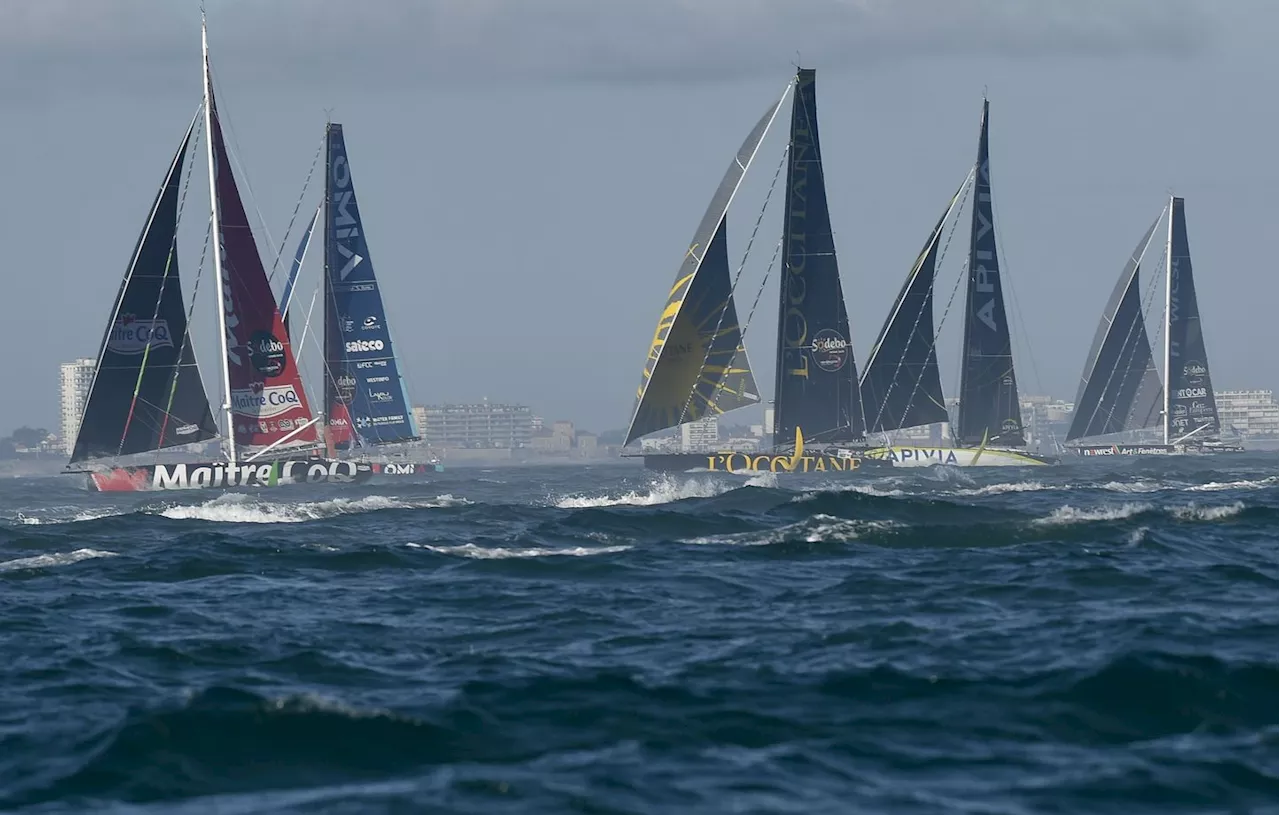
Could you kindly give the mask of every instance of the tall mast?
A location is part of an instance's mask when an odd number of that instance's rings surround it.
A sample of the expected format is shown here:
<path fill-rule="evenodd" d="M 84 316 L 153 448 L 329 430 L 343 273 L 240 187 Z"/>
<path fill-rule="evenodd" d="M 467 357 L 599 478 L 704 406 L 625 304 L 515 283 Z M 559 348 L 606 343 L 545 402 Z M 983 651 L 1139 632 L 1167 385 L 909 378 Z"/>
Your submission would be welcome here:
<path fill-rule="evenodd" d="M 1169 429 L 1171 417 L 1172 395 L 1172 384 L 1170 376 L 1172 281 L 1172 262 L 1173 212 L 1173 197 L 1171 193 L 1168 209 L 1168 221 L 1165 256 L 1166 264 L 1166 292 L 1164 316 L 1164 387 L 1163 444 L 1169 445 Z"/>
<path fill-rule="evenodd" d="M 224 386 L 223 407 L 226 425 L 227 454 L 230 464 L 236 465 L 236 446 L 231 394 L 226 316 L 226 296 L 222 258 L 222 234 L 217 193 L 213 130 L 213 109 L 205 17 L 202 9 L 202 35 L 203 89 L 208 167 L 212 233 L 215 245 L 214 260 L 215 279 L 218 296 L 217 310 L 219 319 L 222 381 Z"/>

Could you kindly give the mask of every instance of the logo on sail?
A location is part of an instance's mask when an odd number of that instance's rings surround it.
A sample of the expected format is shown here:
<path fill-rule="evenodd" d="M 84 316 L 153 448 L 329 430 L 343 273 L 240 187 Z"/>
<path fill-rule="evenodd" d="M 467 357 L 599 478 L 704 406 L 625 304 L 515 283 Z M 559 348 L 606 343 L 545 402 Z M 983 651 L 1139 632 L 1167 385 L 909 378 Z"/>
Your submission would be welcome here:
<path fill-rule="evenodd" d="M 811 345 L 810 351 L 816 365 L 821 369 L 828 372 L 837 372 L 845 366 L 850 356 L 848 341 L 839 333 L 833 329 L 825 328 L 815 333 Z"/>
<path fill-rule="evenodd" d="M 1183 374 L 1184 380 L 1187 385 L 1201 385 L 1207 373 L 1207 369 L 1201 362 L 1192 360 L 1183 366 Z"/>
<path fill-rule="evenodd" d="M 268 377 L 278 377 L 285 369 L 286 357 L 284 344 L 268 331 L 256 331 L 251 336 L 248 349 L 253 368 Z"/>
<path fill-rule="evenodd" d="M 297 392 L 293 385 L 263 386 L 260 382 L 249 388 L 231 391 L 232 410 L 235 414 L 258 418 L 269 418 L 285 413 L 300 407 L 301 402 Z"/>
<path fill-rule="evenodd" d="M 357 381 L 355 377 L 347 373 L 343 373 L 336 378 L 336 397 L 339 402 L 343 404 L 350 404 L 354 397 Z"/>
<path fill-rule="evenodd" d="M 163 319 L 149 320 L 138 320 L 134 314 L 124 314 L 111 326 L 107 344 L 107 350 L 121 355 L 135 355 L 143 353 L 147 348 L 174 347 L 167 322 Z"/>

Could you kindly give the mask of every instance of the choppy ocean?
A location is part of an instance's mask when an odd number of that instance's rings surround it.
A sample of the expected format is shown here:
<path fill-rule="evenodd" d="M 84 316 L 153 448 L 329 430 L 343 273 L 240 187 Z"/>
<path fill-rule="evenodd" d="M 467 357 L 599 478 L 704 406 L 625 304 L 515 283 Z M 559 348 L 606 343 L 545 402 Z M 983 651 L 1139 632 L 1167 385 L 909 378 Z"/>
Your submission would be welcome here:
<path fill-rule="evenodd" d="M 0 811 L 115 813 L 1090 813 L 1274 813 L 1277 809 L 1277 460 L 1274 453 L 1227 458 L 1085 462 L 1053 468 L 984 471 L 939 469 L 835 481 L 831 476 L 655 476 L 623 465 L 451 471 L 427 481 L 338 488 L 293 487 L 248 494 L 88 494 L 76 479 L 9 479 L 0 484 Z"/>

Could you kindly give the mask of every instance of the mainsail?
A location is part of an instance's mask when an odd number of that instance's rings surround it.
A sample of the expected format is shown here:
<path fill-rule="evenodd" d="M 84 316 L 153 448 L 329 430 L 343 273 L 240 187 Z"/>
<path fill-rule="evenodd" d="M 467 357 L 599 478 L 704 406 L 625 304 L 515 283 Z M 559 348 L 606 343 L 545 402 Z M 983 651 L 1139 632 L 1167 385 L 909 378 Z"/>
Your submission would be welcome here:
<path fill-rule="evenodd" d="M 967 180 L 953 196 L 917 259 L 871 352 L 860 385 L 868 432 L 882 432 L 948 421 L 936 354 L 933 318 L 933 292 L 939 242 L 943 229 L 967 184 Z"/>
<path fill-rule="evenodd" d="M 1067 441 L 1150 427 L 1159 420 L 1162 396 L 1143 314 L 1140 269 L 1142 259 L 1160 219 L 1156 219 L 1145 233 L 1126 264 L 1109 300 L 1098 327 L 1076 397 L 1072 421 L 1066 437 Z"/>
<path fill-rule="evenodd" d="M 793 103 L 784 218 L 784 272 L 780 287 L 775 405 L 773 435 L 776 440 L 792 439 L 798 427 L 809 440 L 836 442 L 857 441 L 865 436 L 857 372 L 829 214 L 819 140 L 814 70 L 798 69 Z"/>
<path fill-rule="evenodd" d="M 288 335 L 285 331 L 235 181 L 210 83 L 207 89 L 207 114 L 217 211 L 215 220 L 221 251 L 218 265 L 225 325 L 226 377 L 235 445 L 245 448 L 281 444 L 316 444 L 317 436 L 305 395 Z"/>
<path fill-rule="evenodd" d="M 758 402 L 760 397 L 742 345 L 742 335 L 733 301 L 725 231 L 726 213 L 744 175 L 792 85 L 788 84 L 787 92 L 760 119 L 735 155 L 698 227 L 662 311 L 645 365 L 634 411 L 624 444 L 647 434 Z"/>
<path fill-rule="evenodd" d="M 327 151 L 325 247 L 325 317 L 327 440 L 337 446 L 348 447 L 356 443 L 377 444 L 410 440 L 418 438 L 403 378 L 400 373 L 354 190 L 341 124 L 327 125 Z"/>
<path fill-rule="evenodd" d="M 1166 386 L 1166 444 L 1194 436 L 1195 442 L 1216 439 L 1220 431 L 1215 396 L 1210 377 L 1208 361 L 1200 320 L 1187 235 L 1183 198 L 1172 197 L 1169 217 L 1165 348 Z"/>
<path fill-rule="evenodd" d="M 176 241 L 181 171 L 194 127 L 194 120 L 173 159 L 155 200 L 122 283 L 98 357 L 98 363 L 70 461 L 77 462 L 91 458 L 135 454 L 216 438 L 216 427 L 187 334 L 187 322 L 179 276 Z"/>
<path fill-rule="evenodd" d="M 984 99 L 974 186 L 959 406 L 954 436 L 959 445 L 970 446 L 989 442 L 1008 447 L 1025 445 L 1012 352 L 1012 342 L 1002 290 L 995 229 L 989 168 L 988 140 L 989 102 Z"/>

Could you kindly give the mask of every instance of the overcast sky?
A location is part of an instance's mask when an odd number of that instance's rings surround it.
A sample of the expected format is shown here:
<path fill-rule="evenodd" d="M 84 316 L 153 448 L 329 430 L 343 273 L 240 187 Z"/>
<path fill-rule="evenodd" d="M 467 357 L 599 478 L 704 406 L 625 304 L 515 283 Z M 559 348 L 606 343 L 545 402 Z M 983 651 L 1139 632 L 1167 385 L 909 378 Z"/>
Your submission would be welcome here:
<path fill-rule="evenodd" d="M 734 149 L 789 80 L 796 60 L 817 69 L 819 116 L 833 223 L 860 366 L 927 232 L 973 161 L 983 88 L 991 99 L 992 174 L 1004 268 L 1017 295 L 1019 383 L 1023 391 L 1072 397 L 1102 308 L 1130 251 L 1172 190 L 1186 198 L 1190 242 L 1214 382 L 1218 389 L 1277 386 L 1277 20 L 1274 0 L 654 0 L 630 3 L 595 0 L 207 0 L 218 99 L 253 200 L 275 242 L 283 237 L 329 115 L 343 124 L 367 235 L 414 402 L 514 400 L 597 431 L 626 425 L 654 324 L 691 235 Z M 0 0 L 0 135 L 5 177 L 0 215 L 10 352 L 4 355 L 0 434 L 21 423 L 57 426 L 57 363 L 96 353 L 119 281 L 164 171 L 200 99 L 197 0 Z M 782 122 L 770 135 L 730 216 L 730 257 L 740 258 L 786 140 Z M 198 163 L 184 221 L 182 267 L 186 295 L 194 283 L 208 198 Z M 762 387 L 771 383 L 776 276 L 748 332 L 747 344 Z M 744 280 L 745 314 L 781 230 L 777 207 L 764 220 Z M 213 302 L 196 302 L 198 348 L 212 391 L 216 344 Z M 940 277 L 940 312 L 966 248 L 960 233 Z M 957 353 L 943 350 L 944 384 L 954 393 Z M 276 247 L 258 233 L 268 264 Z"/>

